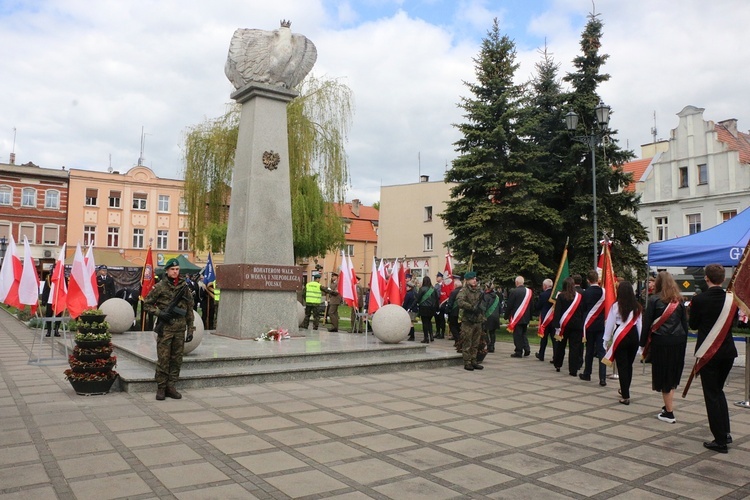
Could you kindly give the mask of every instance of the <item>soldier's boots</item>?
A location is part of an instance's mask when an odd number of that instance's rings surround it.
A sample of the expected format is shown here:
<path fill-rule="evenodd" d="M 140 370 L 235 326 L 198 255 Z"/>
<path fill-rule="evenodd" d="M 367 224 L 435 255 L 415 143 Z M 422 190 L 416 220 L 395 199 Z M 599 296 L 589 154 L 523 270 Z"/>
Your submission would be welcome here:
<path fill-rule="evenodd" d="M 471 364 L 465 364 L 464 368 L 468 371 L 473 371 L 475 369 L 473 365 Z"/>
<path fill-rule="evenodd" d="M 483 370 L 484 366 L 476 362 L 472 362 L 471 366 L 472 366 L 474 370 Z"/>
<path fill-rule="evenodd" d="M 168 387 L 167 386 L 165 395 L 173 399 L 181 399 L 182 395 L 173 387 Z"/>
<path fill-rule="evenodd" d="M 161 387 L 157 389 L 156 398 L 156 400 L 162 401 L 165 400 L 166 393 L 166 389 Z"/>

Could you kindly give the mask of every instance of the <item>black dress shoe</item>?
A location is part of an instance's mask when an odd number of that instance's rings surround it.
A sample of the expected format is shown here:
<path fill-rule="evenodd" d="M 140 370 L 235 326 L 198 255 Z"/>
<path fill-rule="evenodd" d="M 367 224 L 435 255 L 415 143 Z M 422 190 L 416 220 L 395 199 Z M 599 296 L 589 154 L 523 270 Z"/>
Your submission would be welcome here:
<path fill-rule="evenodd" d="M 728 444 L 732 444 L 733 440 L 731 434 L 727 433 L 726 439 L 726 443 Z"/>
<path fill-rule="evenodd" d="M 425 339 L 421 341 L 421 343 L 425 344 L 429 344 L 427 343 L 431 342 L 427 339 Z"/>
<path fill-rule="evenodd" d="M 474 371 L 475 368 L 471 365 L 469 364 L 464 366 L 465 370 L 470 371 Z"/>
<path fill-rule="evenodd" d="M 704 442 L 703 445 L 706 448 L 710 450 L 715 451 L 719 453 L 724 453 L 724 454 L 728 453 L 728 448 L 726 444 L 720 444 L 715 441 L 710 441 L 712 442 Z"/>
<path fill-rule="evenodd" d="M 540 361 L 544 361 L 544 358 L 539 356 L 541 355 L 539 353 L 540 352 L 535 353 L 535 358 L 539 360 Z"/>
<path fill-rule="evenodd" d="M 607 384 L 605 379 L 600 379 L 599 384 L 601 386 L 606 386 Z"/>
<path fill-rule="evenodd" d="M 494 346 L 490 346 L 489 348 L 488 346 L 488 352 L 490 353 L 494 353 L 495 351 L 495 350 Z"/>
<path fill-rule="evenodd" d="M 586 381 L 591 381 L 591 376 L 589 375 L 584 374 L 580 374 L 579 377 L 581 380 Z"/>
<path fill-rule="evenodd" d="M 523 357 L 527 357 L 530 356 L 530 351 L 525 351 L 523 355 L 525 356 Z"/>
<path fill-rule="evenodd" d="M 516 353 L 512 354 L 511 353 L 510 357 L 515 358 L 522 358 L 522 354 Z"/>
<path fill-rule="evenodd" d="M 59 337 L 61 336 L 59 332 L 54 332 L 54 337 Z"/>
<path fill-rule="evenodd" d="M 51 335 L 51 333 L 47 332 L 49 333 L 46 333 L 45 337 L 50 337 Z"/>

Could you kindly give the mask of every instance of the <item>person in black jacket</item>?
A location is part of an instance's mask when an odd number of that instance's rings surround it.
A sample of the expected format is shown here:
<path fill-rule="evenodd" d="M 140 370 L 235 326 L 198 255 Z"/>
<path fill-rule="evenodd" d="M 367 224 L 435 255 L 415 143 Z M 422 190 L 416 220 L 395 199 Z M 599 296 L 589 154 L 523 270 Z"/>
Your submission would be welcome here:
<path fill-rule="evenodd" d="M 457 303 L 456 298 L 462 287 L 461 278 L 458 276 L 453 276 L 454 284 L 454 288 L 449 297 L 445 305 L 445 310 L 448 316 L 448 324 L 451 335 L 454 342 L 454 347 L 459 347 L 460 343 L 460 311 Z"/>
<path fill-rule="evenodd" d="M 510 292 L 507 303 L 507 309 L 505 313 L 505 319 L 509 320 L 517 314 L 520 316 L 513 330 L 513 336 L 515 351 L 510 357 L 530 356 L 530 347 L 527 335 L 527 328 L 530 321 L 532 307 L 530 302 L 526 303 L 524 300 L 527 294 L 527 288 L 524 286 L 525 280 L 522 276 L 517 276 L 515 280 L 516 287 Z M 522 306 L 525 309 L 521 310 Z"/>
<path fill-rule="evenodd" d="M 564 280 L 562 290 L 556 301 L 552 326 L 561 337 L 554 354 L 554 367 L 559 372 L 564 360 L 566 344 L 569 344 L 569 375 L 576 376 L 581 363 L 581 348 L 583 333 L 583 308 L 580 302 L 575 306 L 576 297 L 580 294 L 576 291 L 574 279 L 569 277 Z M 563 314 L 570 310 L 566 321 L 563 325 Z"/>
<path fill-rule="evenodd" d="M 728 445 L 731 441 L 729 411 L 723 388 L 729 373 L 738 354 L 730 330 L 722 340 L 720 335 L 715 342 L 718 348 L 713 356 L 699 371 L 710 429 L 714 437 L 713 441 L 703 443 L 704 447 L 722 453 L 728 453 Z M 697 330 L 696 355 L 698 353 L 721 314 L 725 304 L 726 293 L 721 286 L 725 278 L 725 270 L 721 264 L 711 264 L 705 267 L 705 279 L 709 287 L 707 291 L 696 296 L 691 303 L 689 314 L 689 327 Z"/>
<path fill-rule="evenodd" d="M 501 300 L 495 291 L 491 282 L 486 285 L 483 298 L 484 303 L 483 308 L 485 312 L 485 321 L 483 325 L 483 329 L 486 334 L 487 352 L 491 353 L 495 352 L 496 332 L 500 325 L 500 318 Z"/>
<path fill-rule="evenodd" d="M 45 317 L 51 317 L 55 316 L 54 311 L 54 307 L 52 303 L 52 298 L 50 295 L 52 288 L 51 279 L 54 273 L 55 263 L 53 263 L 49 273 L 45 280 L 42 292 L 41 301 L 45 306 Z M 47 321 L 45 326 L 46 330 L 46 337 L 50 337 L 52 333 L 52 321 Z M 54 337 L 60 337 L 59 328 L 61 323 L 57 320 L 54 324 Z M 62 316 L 63 312 L 61 311 L 57 316 Z"/>
<path fill-rule="evenodd" d="M 416 294 L 414 291 L 414 287 L 411 282 L 407 282 L 406 287 L 407 292 L 406 293 L 403 301 L 402 306 L 409 314 L 412 319 L 412 325 L 409 333 L 408 340 L 413 341 L 415 340 L 414 318 L 416 317 L 417 310 L 417 305 Z"/>
<path fill-rule="evenodd" d="M 599 276 L 596 270 L 590 270 L 587 275 L 587 279 L 589 286 L 584 290 L 582 295 L 585 321 L 590 325 L 585 328 L 586 345 L 585 347 L 584 368 L 583 373 L 579 375 L 580 380 L 590 381 L 593 369 L 593 362 L 595 357 L 598 358 L 598 378 L 601 386 L 606 386 L 606 365 L 600 361 L 605 356 L 606 352 L 603 346 L 603 341 L 605 322 L 604 306 L 600 307 L 597 312 L 592 313 L 592 309 L 598 305 L 603 294 L 603 290 L 599 284 Z M 589 320 L 590 312 L 593 317 Z"/>
<path fill-rule="evenodd" d="M 424 339 L 421 343 L 428 343 L 434 341 L 432 325 L 432 320 L 437 312 L 438 304 L 438 296 L 439 294 L 433 286 L 429 277 L 425 276 L 422 281 L 422 285 L 417 294 L 417 302 L 419 314 L 422 322 L 423 327 Z"/>
<path fill-rule="evenodd" d="M 100 306 L 107 300 L 115 297 L 115 281 L 108 273 L 108 269 L 106 265 L 101 265 L 98 269 L 97 283 L 98 293 L 98 306 Z"/>
<path fill-rule="evenodd" d="M 643 333 L 640 340 L 640 345 L 645 348 L 644 353 L 651 358 L 652 370 L 652 389 L 662 393 L 664 404 L 663 411 L 656 416 L 659 420 L 670 423 L 676 423 L 673 411 L 674 390 L 678 387 L 684 367 L 688 327 L 686 310 L 678 286 L 670 273 L 660 272 L 655 281 L 654 289 L 648 298 L 643 323 Z"/>
<path fill-rule="evenodd" d="M 550 300 L 552 291 L 553 283 L 551 279 L 548 278 L 543 281 L 542 286 L 543 290 L 539 296 L 537 303 L 539 315 L 539 322 L 542 323 L 548 312 L 553 307 L 553 303 Z M 534 356 L 540 361 L 544 361 L 546 349 L 548 342 L 554 334 L 554 328 L 551 327 L 551 320 L 546 327 L 544 332 L 542 332 L 543 336 L 540 341 L 539 350 Z M 552 345 L 553 354 L 555 348 L 554 343 Z"/>

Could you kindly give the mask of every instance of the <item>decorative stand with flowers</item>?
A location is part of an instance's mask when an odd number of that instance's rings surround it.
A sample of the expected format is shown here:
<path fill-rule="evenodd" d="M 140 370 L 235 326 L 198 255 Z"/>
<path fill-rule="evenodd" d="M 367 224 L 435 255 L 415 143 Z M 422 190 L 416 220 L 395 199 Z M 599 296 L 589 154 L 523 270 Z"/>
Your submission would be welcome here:
<path fill-rule="evenodd" d="M 118 375 L 113 369 L 117 361 L 116 356 L 112 356 L 113 348 L 111 342 L 111 334 L 108 330 L 109 326 L 105 320 L 106 316 L 98 309 L 83 312 L 78 319 L 78 332 L 74 338 L 76 345 L 69 359 L 70 368 L 64 372 L 67 380 L 71 383 L 76 393 L 82 395 L 91 395 L 106 394 L 110 389 Z"/>

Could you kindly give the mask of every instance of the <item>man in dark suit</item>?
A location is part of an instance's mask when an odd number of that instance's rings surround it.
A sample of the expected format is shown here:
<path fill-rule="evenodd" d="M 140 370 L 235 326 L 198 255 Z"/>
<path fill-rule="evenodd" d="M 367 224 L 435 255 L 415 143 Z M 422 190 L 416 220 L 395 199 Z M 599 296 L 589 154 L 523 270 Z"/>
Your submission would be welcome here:
<path fill-rule="evenodd" d="M 721 286 L 725 278 L 725 270 L 721 264 L 712 264 L 705 267 L 705 279 L 709 287 L 707 291 L 694 297 L 690 305 L 689 320 L 690 329 L 697 330 L 696 357 L 702 358 L 710 344 L 702 345 L 708 341 L 716 350 L 714 355 L 699 369 L 710 430 L 714 437 L 713 441 L 703 443 L 704 447 L 722 453 L 728 453 L 727 445 L 731 442 L 729 412 L 723 388 L 729 373 L 738 354 L 731 333 L 731 322 L 728 329 L 724 327 L 718 336 L 709 335 L 717 322 L 730 304 L 725 304 L 726 293 Z M 735 318 L 727 318 L 723 325 Z"/>
<path fill-rule="evenodd" d="M 527 328 L 530 321 L 532 307 L 530 297 L 531 291 L 524 286 L 525 280 L 521 275 L 515 278 L 515 287 L 509 294 L 505 319 L 511 321 L 512 327 L 515 352 L 510 356 L 518 358 L 530 355 L 530 347 L 527 336 Z"/>
<path fill-rule="evenodd" d="M 99 297 L 98 302 L 98 306 L 100 306 L 107 300 L 115 297 L 115 283 L 113 278 L 108 273 L 108 269 L 106 265 L 102 265 L 98 267 L 97 285 Z"/>
<path fill-rule="evenodd" d="M 588 287 L 583 291 L 582 304 L 585 317 L 585 331 L 586 341 L 583 373 L 579 375 L 580 380 L 591 381 L 594 357 L 598 358 L 598 374 L 600 386 L 606 386 L 606 365 L 600 362 L 606 353 L 603 343 L 605 324 L 603 297 L 603 291 L 599 283 L 599 277 L 596 270 L 590 270 L 587 275 Z"/>
<path fill-rule="evenodd" d="M 553 286 L 553 281 L 548 278 L 543 281 L 542 286 L 543 290 L 537 300 L 540 326 L 547 314 L 553 306 L 553 304 L 550 300 Z M 550 327 L 551 323 L 550 320 L 543 333 L 544 336 L 540 339 L 539 350 L 534 356 L 540 361 L 544 361 L 547 344 L 554 334 L 554 329 Z M 551 345 L 554 351 L 554 344 Z"/>

